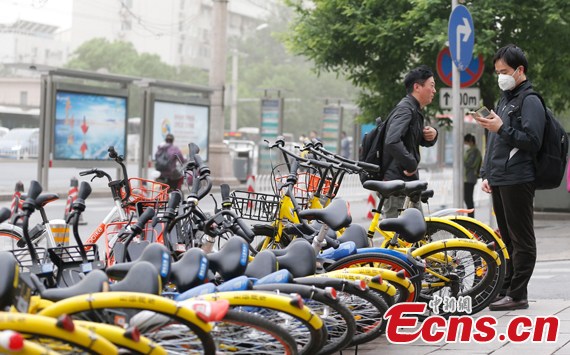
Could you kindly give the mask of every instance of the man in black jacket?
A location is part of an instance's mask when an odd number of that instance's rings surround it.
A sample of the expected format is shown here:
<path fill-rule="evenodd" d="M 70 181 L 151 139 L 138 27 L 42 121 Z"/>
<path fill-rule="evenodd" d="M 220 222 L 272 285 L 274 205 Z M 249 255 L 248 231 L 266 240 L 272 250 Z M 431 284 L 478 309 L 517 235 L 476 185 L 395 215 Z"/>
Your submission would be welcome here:
<path fill-rule="evenodd" d="M 487 117 L 474 116 L 478 123 L 489 131 L 486 153 L 481 171 L 482 183 L 482 190 L 492 194 L 493 206 L 501 235 L 511 258 L 507 260 L 507 273 L 501 294 L 490 306 L 490 310 L 494 311 L 522 309 L 528 308 L 527 293 L 527 285 L 532 275 L 536 259 L 536 243 L 533 224 L 533 207 L 535 170 L 533 158 L 541 146 L 546 121 L 544 108 L 539 98 L 532 94 L 521 102 L 516 98 L 521 94 L 532 89 L 532 85 L 527 79 L 528 62 L 522 50 L 514 45 L 507 45 L 497 51 L 493 59 L 495 71 L 498 75 L 498 84 L 503 93 L 496 107 Z"/>
<path fill-rule="evenodd" d="M 424 116 L 421 110 L 432 102 L 436 91 L 433 71 L 424 65 L 410 71 L 403 79 L 407 94 L 392 111 L 387 119 L 387 127 L 384 145 L 382 162 L 385 167 L 384 180 L 391 180 L 400 179 L 406 181 L 419 180 L 419 175 L 417 170 L 420 160 L 419 146 L 432 146 L 436 143 L 438 131 L 434 128 L 429 126 L 424 126 Z M 398 209 L 403 208 L 404 197 L 396 197 L 392 196 L 384 203 L 383 216 L 387 218 L 398 217 Z M 421 206 L 418 202 L 415 207 L 421 210 Z"/>

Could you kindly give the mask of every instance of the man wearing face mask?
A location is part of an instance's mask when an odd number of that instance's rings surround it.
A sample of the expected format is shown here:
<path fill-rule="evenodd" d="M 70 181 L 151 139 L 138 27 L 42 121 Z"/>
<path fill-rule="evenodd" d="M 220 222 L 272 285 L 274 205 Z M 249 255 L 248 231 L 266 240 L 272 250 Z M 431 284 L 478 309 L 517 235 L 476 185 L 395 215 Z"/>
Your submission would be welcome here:
<path fill-rule="evenodd" d="M 535 169 L 533 159 L 541 146 L 546 121 L 544 108 L 539 98 L 535 95 L 526 96 L 522 103 L 516 98 L 523 93 L 532 90 L 532 84 L 527 80 L 528 62 L 524 53 L 519 47 L 511 44 L 499 49 L 493 59 L 495 70 L 498 75 L 498 85 L 503 92 L 495 110 L 486 117 L 474 116 L 478 123 L 489 131 L 486 153 L 481 170 L 482 190 L 492 194 L 493 206 L 501 235 L 511 258 L 507 260 L 507 273 L 504 284 L 499 296 L 488 308 L 493 311 L 528 309 L 527 286 L 533 272 L 536 259 L 536 243 L 533 222 L 533 209 Z"/>

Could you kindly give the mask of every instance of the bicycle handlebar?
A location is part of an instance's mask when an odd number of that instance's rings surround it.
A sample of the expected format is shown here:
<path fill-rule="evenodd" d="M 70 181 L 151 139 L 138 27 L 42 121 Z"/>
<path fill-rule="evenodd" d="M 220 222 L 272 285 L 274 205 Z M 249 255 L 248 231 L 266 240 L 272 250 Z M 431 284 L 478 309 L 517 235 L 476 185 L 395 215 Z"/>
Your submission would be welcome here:
<path fill-rule="evenodd" d="M 93 169 L 82 171 L 79 174 L 80 176 L 95 175 L 92 179 L 91 181 L 96 178 L 101 178 L 106 177 L 110 183 L 111 179 L 112 180 L 111 176 L 107 173 L 106 172 L 96 168 L 93 168 Z"/>

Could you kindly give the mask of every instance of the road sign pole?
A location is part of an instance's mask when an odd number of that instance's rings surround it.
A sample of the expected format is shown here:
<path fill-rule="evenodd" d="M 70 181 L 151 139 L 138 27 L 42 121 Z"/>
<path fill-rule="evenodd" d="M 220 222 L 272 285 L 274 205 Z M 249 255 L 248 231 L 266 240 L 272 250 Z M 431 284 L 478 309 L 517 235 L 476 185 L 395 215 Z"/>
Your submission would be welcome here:
<path fill-rule="evenodd" d="M 461 137 L 463 130 L 463 115 L 461 115 L 460 100 L 460 71 L 452 59 L 452 104 L 453 126 L 454 157 L 453 182 L 453 207 L 459 208 L 463 207 L 462 195 L 463 187 L 463 142 L 461 141 Z M 458 0 L 452 0 L 452 11 L 458 4 Z"/>

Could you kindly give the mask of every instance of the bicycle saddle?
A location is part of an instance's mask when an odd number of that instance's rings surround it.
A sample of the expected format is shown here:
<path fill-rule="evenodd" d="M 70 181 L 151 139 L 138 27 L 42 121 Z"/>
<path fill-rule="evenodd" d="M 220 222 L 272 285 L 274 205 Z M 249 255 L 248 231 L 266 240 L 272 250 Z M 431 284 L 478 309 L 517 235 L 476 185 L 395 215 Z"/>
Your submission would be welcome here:
<path fill-rule="evenodd" d="M 393 231 L 399 234 L 402 239 L 409 243 L 414 243 L 418 242 L 424 238 L 427 229 L 425 221 L 422 214 L 418 209 L 413 208 L 405 209 L 400 216 L 396 218 L 390 218 L 380 221 L 379 225 L 382 230 L 389 231 Z"/>
<path fill-rule="evenodd" d="M 170 281 L 176 285 L 177 291 L 181 293 L 199 285 L 203 284 L 208 281 L 207 274 L 209 263 L 207 258 L 205 252 L 198 248 L 191 248 L 184 253 L 180 259 L 172 264 Z"/>
<path fill-rule="evenodd" d="M 6 208 L 7 207 L 2 207 L 0 210 L 0 223 L 1 223 L 7 220 L 11 217 L 11 213 L 10 209 Z"/>
<path fill-rule="evenodd" d="M 246 276 L 258 279 L 262 278 L 276 271 L 277 271 L 277 259 L 276 255 L 269 250 L 263 250 L 256 255 L 252 262 L 249 263 L 246 269 L 245 274 Z"/>
<path fill-rule="evenodd" d="M 128 272 L 124 279 L 109 286 L 109 291 L 120 292 L 133 292 L 148 293 L 152 295 L 159 295 L 162 290 L 162 283 L 156 267 L 147 261 L 142 260 L 135 264 Z"/>
<path fill-rule="evenodd" d="M 172 261 L 168 250 L 164 245 L 157 243 L 152 243 L 147 246 L 144 249 L 137 259 L 129 262 L 118 263 L 108 267 L 106 270 L 108 277 L 117 280 L 123 279 L 132 268 L 138 263 L 142 261 L 150 262 L 159 273 L 164 284 L 169 280 L 171 273 L 171 265 Z"/>
<path fill-rule="evenodd" d="M 315 252 L 310 243 L 304 239 L 297 238 L 284 249 L 275 249 L 271 250 L 277 257 L 277 261 L 280 269 L 286 269 L 295 277 L 301 277 L 314 274 L 316 271 L 316 257 Z"/>
<path fill-rule="evenodd" d="M 210 264 L 210 268 L 214 273 L 218 272 L 225 281 L 242 275 L 245 271 L 248 263 L 249 251 L 249 246 L 241 237 L 231 237 L 220 251 L 206 255 Z"/>
<path fill-rule="evenodd" d="M 417 181 L 411 181 L 405 182 L 405 187 L 403 191 L 402 192 L 403 195 L 408 196 L 413 199 L 415 198 L 419 201 L 418 197 L 421 193 L 422 192 L 426 190 L 428 185 L 427 181 L 415 180 Z"/>
<path fill-rule="evenodd" d="M 98 269 L 90 272 L 84 278 L 74 285 L 66 288 L 56 288 L 46 289 L 42 287 L 38 287 L 39 286 L 37 282 L 42 282 L 33 275 L 32 274 L 32 279 L 36 285 L 38 288 L 42 298 L 48 300 L 55 302 L 68 298 L 84 294 L 99 292 L 105 291 L 105 285 L 108 285 L 108 278 L 104 271 Z"/>
<path fill-rule="evenodd" d="M 3 275 L 0 279 L 0 310 L 4 310 L 4 308 L 12 304 L 12 295 L 13 295 L 15 279 L 18 277 L 19 266 L 17 261 L 13 254 L 9 252 L 5 251 L 0 251 L 0 270 L 2 270 Z"/>
<path fill-rule="evenodd" d="M 405 182 L 402 180 L 380 181 L 372 180 L 368 180 L 363 183 L 363 187 L 368 190 L 375 191 L 379 193 L 382 197 L 386 198 L 403 190 L 405 186 Z"/>
<path fill-rule="evenodd" d="M 59 199 L 59 198 L 58 194 L 52 193 L 45 193 L 40 195 L 35 199 L 35 201 L 36 205 L 42 207 L 42 208 L 49 203 Z M 21 200 L 25 200 L 27 198 L 27 194 L 22 194 L 20 197 Z"/>
<path fill-rule="evenodd" d="M 348 226 L 352 221 L 350 213 L 348 209 L 347 202 L 341 199 L 336 199 L 329 205 L 322 209 L 309 209 L 298 212 L 299 219 L 318 220 L 324 223 L 334 230 L 338 230 Z"/>
<path fill-rule="evenodd" d="M 358 224 L 353 224 L 346 228 L 344 232 L 337 240 L 342 243 L 351 241 L 355 243 L 357 249 L 360 248 L 367 248 L 371 246 L 370 243 L 371 238 L 368 237 L 365 228 Z"/>

